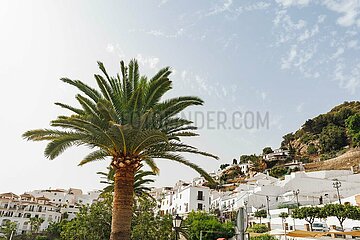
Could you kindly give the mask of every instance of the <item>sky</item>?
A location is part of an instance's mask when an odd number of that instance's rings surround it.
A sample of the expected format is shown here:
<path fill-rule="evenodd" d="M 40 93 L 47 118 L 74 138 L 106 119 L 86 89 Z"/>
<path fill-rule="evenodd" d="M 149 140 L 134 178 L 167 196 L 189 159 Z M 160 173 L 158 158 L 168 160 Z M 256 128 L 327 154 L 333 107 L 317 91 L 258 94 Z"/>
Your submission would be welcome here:
<path fill-rule="evenodd" d="M 238 1 L 232 0 L 212 1 L 204 0 L 94 1 L 28 1 L 6 0 L 1 2 L 0 13 L 0 79 L 1 83 L 0 140 L 0 192 L 11 192 L 19 193 L 35 189 L 62 188 L 76 187 L 87 191 L 103 187 L 96 172 L 105 171 L 108 161 L 92 163 L 81 167 L 76 166 L 88 150 L 84 148 L 71 148 L 52 162 L 45 158 L 43 153 L 46 143 L 27 142 L 20 136 L 27 130 L 48 127 L 51 120 L 67 112 L 52 104 L 58 102 L 76 105 L 74 97 L 78 91 L 58 80 L 62 77 L 81 80 L 90 85 L 95 86 L 94 74 L 99 72 L 96 61 L 102 61 L 112 76 L 119 72 L 119 61 L 136 58 L 140 65 L 141 74 L 151 76 L 166 65 L 172 68 L 173 89 L 166 97 L 193 95 L 201 97 L 205 102 L 204 106 L 193 107 L 185 115 L 196 122 L 200 136 L 185 141 L 220 157 L 219 161 L 197 156 L 185 156 L 208 171 L 214 171 L 223 163 L 229 163 L 243 154 L 260 153 L 265 146 L 279 147 L 283 135 L 297 130 L 308 119 L 328 111 L 333 107 L 345 101 L 360 100 L 360 0 L 314 0 Z M 170 161 L 156 160 L 161 170 L 156 179 L 155 186 L 172 186 L 178 179 L 189 180 L 199 175 L 191 169 Z"/>

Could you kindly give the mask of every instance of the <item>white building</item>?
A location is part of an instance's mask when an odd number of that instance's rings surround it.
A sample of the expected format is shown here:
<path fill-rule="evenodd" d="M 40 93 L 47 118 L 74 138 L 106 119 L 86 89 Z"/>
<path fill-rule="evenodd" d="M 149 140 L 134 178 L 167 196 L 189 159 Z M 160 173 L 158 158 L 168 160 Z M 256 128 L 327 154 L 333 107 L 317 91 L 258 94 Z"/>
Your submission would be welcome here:
<path fill-rule="evenodd" d="M 25 233 L 30 231 L 30 218 L 41 218 L 44 220 L 40 227 L 39 231 L 45 230 L 51 222 L 59 222 L 61 218 L 60 208 L 55 205 L 56 204 L 51 203 L 49 198 L 43 197 L 36 197 L 32 195 L 28 194 L 23 194 L 19 196 L 15 194 L 11 193 L 0 194 L 0 225 L 4 225 L 8 221 L 15 222 L 17 225 L 17 233 L 20 234 Z"/>
<path fill-rule="evenodd" d="M 289 155 L 289 150 L 280 149 L 276 149 L 271 153 L 267 154 L 263 156 L 263 159 L 267 161 L 272 161 L 285 160 Z"/>
<path fill-rule="evenodd" d="M 83 194 L 82 190 L 70 188 L 69 190 L 60 189 L 36 190 L 25 193 L 19 196 L 13 193 L 8 193 L 0 194 L 0 226 L 4 224 L 7 221 L 11 221 L 17 223 L 17 233 L 20 234 L 30 231 L 30 218 L 41 218 L 45 221 L 41 225 L 39 230 L 42 231 L 46 229 L 51 222 L 58 222 L 64 217 L 69 220 L 73 219 L 79 211 L 80 207 L 83 205 L 90 205 L 98 200 L 100 191 L 93 191 Z"/>
<path fill-rule="evenodd" d="M 81 205 L 90 205 L 96 202 L 101 192 L 99 190 L 87 192 L 85 195 L 81 189 L 71 188 L 67 190 L 63 189 L 57 189 L 37 190 L 26 192 L 36 197 L 45 197 L 49 199 L 49 201 L 59 207 L 60 207 L 60 212 L 66 216 L 68 220 L 73 219 L 79 211 Z"/>
<path fill-rule="evenodd" d="M 191 184 L 183 182 L 184 181 L 179 181 L 173 189 L 169 190 L 165 193 L 160 201 L 160 214 L 174 214 L 185 215 L 192 211 L 209 211 L 211 200 L 209 194 L 211 190 L 207 187 L 199 186 L 195 186 Z"/>

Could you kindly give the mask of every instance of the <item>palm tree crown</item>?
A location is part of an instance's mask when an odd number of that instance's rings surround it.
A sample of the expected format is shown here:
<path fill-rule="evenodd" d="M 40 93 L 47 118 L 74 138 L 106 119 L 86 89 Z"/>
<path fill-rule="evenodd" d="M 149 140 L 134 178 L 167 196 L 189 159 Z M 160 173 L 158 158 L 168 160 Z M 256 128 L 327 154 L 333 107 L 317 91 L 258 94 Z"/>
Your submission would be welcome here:
<path fill-rule="evenodd" d="M 77 108 L 61 103 L 55 104 L 73 112 L 71 116 L 60 116 L 55 120 L 51 121 L 50 126 L 62 128 L 61 130 L 41 129 L 28 131 L 23 136 L 29 140 L 38 141 L 46 140 L 50 141 L 45 150 L 45 154 L 49 159 L 54 159 L 66 149 L 72 146 L 85 145 L 95 150 L 84 158 L 79 165 L 98 160 L 102 160 L 109 156 L 113 158 L 111 164 L 114 168 L 120 168 L 131 165 L 137 168 L 143 160 L 157 174 L 158 169 L 154 159 L 159 158 L 172 160 L 190 166 L 211 181 L 209 175 L 199 167 L 183 158 L 178 152 L 194 153 L 217 158 L 215 155 L 200 151 L 196 148 L 181 142 L 180 137 L 196 136 L 195 129 L 191 121 L 178 117 L 177 114 L 186 108 L 193 105 L 202 105 L 203 101 L 196 97 L 180 97 L 161 101 L 162 96 L 172 88 L 172 83 L 168 78 L 171 72 L 168 67 L 162 69 L 150 79 L 144 76 L 140 76 L 138 64 L 135 60 L 131 60 L 127 68 L 121 60 L 121 76 L 110 77 L 100 61 L 98 64 L 105 77 L 95 74 L 95 78 L 100 91 L 93 88 L 78 80 L 71 80 L 63 77 L 61 80 L 78 88 L 82 93 L 75 96 L 81 107 Z"/>

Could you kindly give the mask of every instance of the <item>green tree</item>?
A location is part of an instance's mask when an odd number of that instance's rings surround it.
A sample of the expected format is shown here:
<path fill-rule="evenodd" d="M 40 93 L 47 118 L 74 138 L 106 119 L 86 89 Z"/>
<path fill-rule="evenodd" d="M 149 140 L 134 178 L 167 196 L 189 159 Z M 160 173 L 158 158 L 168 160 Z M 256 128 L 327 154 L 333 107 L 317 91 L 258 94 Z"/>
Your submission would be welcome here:
<path fill-rule="evenodd" d="M 17 224 L 15 222 L 11 222 L 10 220 L 6 221 L 5 222 L 1 228 L 0 230 L 1 230 L 0 232 L 4 234 L 7 240 L 8 239 L 9 239 L 12 234 L 15 234 L 17 228 Z"/>
<path fill-rule="evenodd" d="M 360 218 L 360 208 L 349 204 L 341 205 L 343 204 L 328 204 L 323 207 L 324 214 L 323 212 L 323 214 L 327 216 L 332 216 L 337 218 L 342 229 L 344 230 L 343 226 L 343 222 L 347 219 L 359 220 Z"/>
<path fill-rule="evenodd" d="M 200 151 L 194 147 L 183 143 L 180 138 L 197 135 L 191 121 L 178 117 L 178 113 L 190 106 L 202 105 L 203 101 L 196 97 L 181 97 L 163 100 L 163 96 L 172 88 L 172 81 L 168 78 L 171 73 L 170 68 L 163 68 L 150 79 L 140 75 L 137 61 L 131 60 L 127 68 L 121 61 L 121 73 L 114 77 L 109 76 L 102 63 L 98 63 L 103 75 L 95 74 L 95 78 L 100 91 L 87 85 L 79 80 L 61 79 L 62 81 L 78 88 L 82 93 L 75 96 L 81 107 L 75 107 L 60 103 L 55 104 L 73 112 L 67 116 L 60 116 L 49 124 L 57 129 L 41 129 L 29 131 L 23 134 L 26 139 L 36 141 L 50 141 L 45 149 L 45 155 L 52 160 L 68 148 L 72 146 L 87 146 L 95 150 L 81 160 L 80 165 L 99 160 L 111 159 L 111 167 L 115 169 L 111 240 L 128 240 L 130 236 L 134 186 L 134 176 L 142 163 L 147 163 L 155 174 L 159 171 L 154 159 L 165 159 L 184 164 L 194 169 L 202 175 L 209 181 L 213 182 L 212 178 L 201 168 L 185 159 L 180 153 L 193 153 L 215 158 L 217 157 L 208 153 Z"/>
<path fill-rule="evenodd" d="M 318 207 L 311 206 L 307 207 L 303 207 L 294 209 L 292 213 L 292 217 L 296 219 L 303 219 L 309 223 L 310 229 L 312 232 L 312 224 L 313 224 L 315 219 L 319 217 L 321 209 Z"/>
<path fill-rule="evenodd" d="M 336 126 L 332 124 L 331 124 L 322 129 L 319 139 L 320 146 L 323 153 L 340 150 L 341 149 L 345 146 L 347 145 L 347 137 L 344 128 Z"/>
<path fill-rule="evenodd" d="M 254 217 L 258 218 L 260 219 L 260 223 L 261 223 L 261 219 L 264 218 L 268 217 L 267 216 L 267 211 L 264 209 L 260 210 L 259 210 L 254 213 Z"/>
<path fill-rule="evenodd" d="M 214 216 L 204 212 L 191 212 L 188 216 L 184 221 L 184 224 L 187 228 L 188 235 L 191 240 L 200 240 L 200 231 L 203 231 L 202 236 L 204 240 L 211 240 L 216 239 L 221 237 L 230 238 L 234 236 L 234 225 L 230 222 L 222 223 Z"/>
<path fill-rule="evenodd" d="M 154 179 L 148 178 L 147 177 L 155 176 L 156 174 L 151 171 L 144 171 L 140 169 L 135 173 L 134 182 L 134 193 L 136 198 L 147 198 L 152 199 L 152 197 L 149 193 L 151 190 L 151 188 L 146 186 L 146 185 L 154 182 Z M 96 173 L 103 176 L 101 177 L 105 179 L 99 183 L 103 183 L 108 185 L 102 190 L 102 194 L 113 193 L 114 191 L 114 185 L 115 169 L 110 167 L 108 167 L 108 171 L 107 173 L 103 172 Z"/>
<path fill-rule="evenodd" d="M 149 201 L 146 199 L 142 199 L 138 202 L 139 204 L 135 207 L 134 216 L 132 222 L 132 230 L 131 239 L 136 240 L 146 240 L 150 239 L 155 240 L 166 240 L 175 238 L 174 232 L 172 230 L 172 216 L 170 215 L 160 216 L 155 214 L 154 211 L 156 204 L 155 202 Z"/>
<path fill-rule="evenodd" d="M 275 167 L 271 169 L 269 175 L 270 173 L 270 176 L 274 177 L 279 178 L 287 174 L 288 173 L 288 169 L 287 169 L 283 167 Z"/>
<path fill-rule="evenodd" d="M 271 147 L 265 147 L 262 152 L 263 155 L 270 154 L 268 153 L 273 153 L 273 151 Z"/>
<path fill-rule="evenodd" d="M 295 138 L 295 137 L 293 133 L 289 133 L 283 136 L 283 141 L 281 142 L 281 146 L 282 148 L 286 148 L 288 149 L 292 148 L 292 146 L 291 142 L 296 139 Z"/>
<path fill-rule="evenodd" d="M 104 196 L 102 200 L 95 203 L 90 206 L 86 205 L 81 207 L 75 218 L 70 221 L 64 221 L 62 226 L 58 226 L 61 231 L 60 235 L 62 240 L 100 240 L 109 239 L 111 230 L 112 196 L 109 194 Z"/>
<path fill-rule="evenodd" d="M 221 164 L 220 167 L 221 170 L 223 170 L 227 167 L 231 165 L 229 164 Z"/>
<path fill-rule="evenodd" d="M 311 155 L 317 154 L 318 150 L 314 143 L 310 143 L 307 148 L 307 152 L 310 156 Z"/>
<path fill-rule="evenodd" d="M 30 224 L 31 232 L 34 233 L 38 233 L 40 229 L 41 224 L 45 221 L 44 220 L 43 218 L 33 217 L 28 220 L 30 220 Z"/>
<path fill-rule="evenodd" d="M 352 144 L 355 147 L 359 147 L 360 145 L 360 114 L 358 113 L 349 117 L 346 121 L 346 127 L 349 134 L 351 138 Z"/>

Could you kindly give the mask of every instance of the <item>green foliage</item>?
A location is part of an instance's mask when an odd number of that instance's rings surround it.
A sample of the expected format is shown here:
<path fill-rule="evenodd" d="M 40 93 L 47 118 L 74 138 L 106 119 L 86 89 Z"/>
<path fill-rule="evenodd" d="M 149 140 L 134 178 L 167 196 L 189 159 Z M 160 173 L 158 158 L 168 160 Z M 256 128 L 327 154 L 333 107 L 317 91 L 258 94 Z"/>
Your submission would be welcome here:
<path fill-rule="evenodd" d="M 184 221 L 184 226 L 186 226 L 189 237 L 192 240 L 200 240 L 200 231 L 208 231 L 203 233 L 203 240 L 211 240 L 216 239 L 222 237 L 227 238 L 231 238 L 234 234 L 234 225 L 230 222 L 222 223 L 214 216 L 204 212 L 191 212 L 188 216 Z"/>
<path fill-rule="evenodd" d="M 5 221 L 5 222 L 1 228 L 1 233 L 3 233 L 5 235 L 6 239 L 9 239 L 11 235 L 11 233 L 16 231 L 17 227 L 17 224 L 15 222 L 11 222 L 9 219 L 9 221 Z"/>
<path fill-rule="evenodd" d="M 231 165 L 229 164 L 221 164 L 220 167 L 221 170 L 223 170 L 227 167 Z"/>
<path fill-rule="evenodd" d="M 261 223 L 261 219 L 264 218 L 268 217 L 267 216 L 267 211 L 264 209 L 260 210 L 259 210 L 254 213 L 254 217 L 258 218 L 260 219 L 260 223 Z"/>
<path fill-rule="evenodd" d="M 66 83 L 76 87 L 82 94 L 75 95 L 80 107 L 74 107 L 61 103 L 55 104 L 72 112 L 66 116 L 60 116 L 49 124 L 55 129 L 40 129 L 28 131 L 22 135 L 25 139 L 36 141 L 49 141 L 45 151 L 45 156 L 52 160 L 72 146 L 86 146 L 94 150 L 81 161 L 80 165 L 109 158 L 119 165 L 119 159 L 127 158 L 130 164 L 138 165 L 140 161 L 149 166 L 155 174 L 159 171 L 153 159 L 165 159 L 181 163 L 192 168 L 205 177 L 209 182 L 214 181 L 203 169 L 185 159 L 180 153 L 190 153 L 202 155 L 218 159 L 214 155 L 200 151 L 196 148 L 181 142 L 182 137 L 189 137 L 198 135 L 193 131 L 197 128 L 191 122 L 177 115 L 190 106 L 202 105 L 203 101 L 197 97 L 189 96 L 173 98 L 164 100 L 164 96 L 172 87 L 172 82 L 169 78 L 171 71 L 169 67 L 163 68 L 150 79 L 144 76 L 140 76 L 138 62 L 132 59 L 127 67 L 121 60 L 121 73 L 113 77 L 109 76 L 103 64 L 98 62 L 102 75 L 94 74 L 98 89 L 93 88 L 78 80 L 64 78 L 60 79 Z"/>
<path fill-rule="evenodd" d="M 277 238 L 268 234 L 263 234 L 263 235 L 252 237 L 251 236 L 250 240 L 277 240 Z"/>
<path fill-rule="evenodd" d="M 289 133 L 283 136 L 283 141 L 281 143 L 281 147 L 283 148 L 287 148 L 287 149 L 291 148 L 291 143 L 295 138 L 295 137 L 293 133 Z"/>
<path fill-rule="evenodd" d="M 80 239 L 95 240 L 100 240 L 109 239 L 110 236 L 111 226 L 112 200 L 113 199 L 109 196 L 102 201 L 100 201 L 95 203 L 90 206 L 82 206 L 79 212 L 73 220 L 69 221 L 64 221 L 62 226 L 53 227 L 61 229 L 60 235 L 62 240 L 76 240 Z"/>
<path fill-rule="evenodd" d="M 344 128 L 336 126 L 332 124 L 323 128 L 323 129 L 319 137 L 319 142 L 321 149 L 321 151 L 325 153 L 326 152 L 336 151 L 341 149 L 345 146 L 347 145 L 347 138 L 346 133 Z"/>
<path fill-rule="evenodd" d="M 355 115 L 360 113 L 360 101 L 354 101 L 352 102 L 345 102 L 335 107 L 326 114 L 322 114 L 306 121 L 300 129 L 294 133 L 290 133 L 285 135 L 281 144 L 281 147 L 289 150 L 296 146 L 298 154 L 303 155 L 298 151 L 306 144 L 308 148 L 307 154 L 311 155 L 320 154 L 318 153 L 326 154 L 321 159 L 326 159 L 336 154 L 338 152 L 351 141 L 356 147 L 360 141 L 360 135 L 352 135 L 349 129 L 349 123 L 347 123 L 347 118 L 356 119 Z M 327 155 L 332 152 L 335 152 L 335 154 Z M 360 126 L 358 119 L 358 124 L 354 125 Z M 302 145 L 298 145 L 299 141 Z M 315 145 L 319 142 L 319 146 Z"/>
<path fill-rule="evenodd" d="M 312 155 L 317 154 L 318 152 L 318 150 L 316 146 L 314 145 L 316 144 L 310 143 L 307 148 L 307 154 Z"/>
<path fill-rule="evenodd" d="M 263 155 L 270 154 L 268 153 L 273 153 L 273 151 L 271 147 L 265 147 L 262 152 Z"/>
<path fill-rule="evenodd" d="M 289 214 L 285 212 L 281 212 L 279 215 L 279 217 L 284 219 L 285 218 L 289 217 Z"/>
<path fill-rule="evenodd" d="M 309 223 L 311 229 L 312 231 L 312 225 L 315 219 L 323 215 L 321 211 L 323 210 L 321 208 L 313 206 L 308 206 L 310 207 L 303 207 L 294 209 L 292 213 L 292 217 L 298 219 L 303 219 Z"/>
<path fill-rule="evenodd" d="M 283 167 L 275 167 L 271 169 L 270 172 L 270 176 L 274 177 L 279 178 L 287 174 L 288 173 L 288 169 Z"/>
<path fill-rule="evenodd" d="M 235 166 L 231 168 L 221 175 L 220 180 L 222 182 L 228 182 L 226 181 L 234 179 L 242 175 L 243 174 L 240 167 L 239 166 Z"/>
<path fill-rule="evenodd" d="M 260 159 L 262 158 L 254 154 L 251 155 L 241 155 L 240 158 L 240 163 L 245 163 L 252 162 L 252 163 L 256 162 Z"/>
<path fill-rule="evenodd" d="M 153 202 L 141 199 L 138 206 L 135 207 L 134 216 L 132 220 L 132 230 L 131 239 L 138 240 L 146 240 L 150 239 L 155 240 L 166 240 L 175 238 L 174 233 L 172 230 L 172 215 L 166 215 L 162 217 L 154 214 L 154 209 L 157 205 Z"/>
<path fill-rule="evenodd" d="M 360 146 L 360 115 L 359 113 L 349 117 L 346 121 L 346 126 L 349 134 L 351 138 L 352 144 L 353 146 L 358 147 Z"/>
<path fill-rule="evenodd" d="M 322 215 L 325 216 L 332 216 L 337 218 L 343 230 L 343 223 L 346 219 L 359 220 L 360 220 L 360 208 L 356 206 L 354 206 L 347 204 L 344 205 L 340 204 L 328 204 L 323 207 L 322 212 L 323 210 Z"/>
<path fill-rule="evenodd" d="M 247 232 L 248 231 L 249 232 L 260 233 L 264 233 L 269 231 L 269 228 L 264 224 L 254 224 L 252 227 L 248 228 Z"/>
<path fill-rule="evenodd" d="M 30 218 L 30 222 L 31 232 L 34 233 L 38 233 L 41 225 L 44 221 L 44 219 L 42 218 L 32 217 L 34 218 Z"/>

